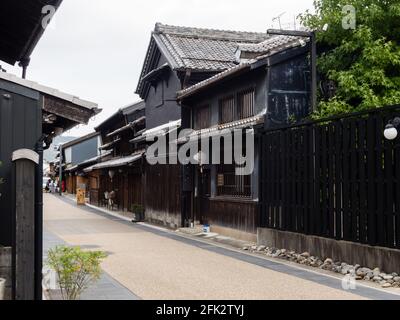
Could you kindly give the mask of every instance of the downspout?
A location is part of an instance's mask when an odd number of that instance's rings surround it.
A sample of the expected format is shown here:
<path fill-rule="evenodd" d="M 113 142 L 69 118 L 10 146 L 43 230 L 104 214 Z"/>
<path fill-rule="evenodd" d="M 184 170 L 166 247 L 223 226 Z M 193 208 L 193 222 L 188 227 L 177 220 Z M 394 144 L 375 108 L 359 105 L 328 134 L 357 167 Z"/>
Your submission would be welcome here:
<path fill-rule="evenodd" d="M 36 168 L 36 175 L 35 216 L 35 277 L 34 275 L 35 283 L 35 300 L 42 301 L 42 279 L 43 257 L 43 194 L 42 190 L 43 168 L 43 156 L 44 150 L 48 150 L 52 142 L 48 135 L 43 135 L 38 141 L 36 145 L 35 150 L 39 155 L 39 163 Z"/>
<path fill-rule="evenodd" d="M 30 58 L 25 58 L 19 62 L 19 66 L 22 67 L 22 78 L 25 79 L 26 79 L 27 69 L 30 63 Z"/>

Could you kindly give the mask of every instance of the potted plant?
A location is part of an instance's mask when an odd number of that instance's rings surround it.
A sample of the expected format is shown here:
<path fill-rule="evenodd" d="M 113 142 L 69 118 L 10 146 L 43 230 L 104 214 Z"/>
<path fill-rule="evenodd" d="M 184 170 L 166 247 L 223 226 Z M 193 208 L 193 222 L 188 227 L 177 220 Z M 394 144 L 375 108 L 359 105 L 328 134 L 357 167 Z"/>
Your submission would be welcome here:
<path fill-rule="evenodd" d="M 60 289 L 62 300 L 79 300 L 81 295 L 88 287 L 99 279 L 102 271 L 100 265 L 106 256 L 105 252 L 99 251 L 84 251 L 79 247 L 59 246 L 48 251 L 47 265 L 55 272 L 59 289 Z"/>
<path fill-rule="evenodd" d="M 143 221 L 144 219 L 144 207 L 141 205 L 137 204 L 133 204 L 131 207 L 131 210 L 135 217 L 135 221 Z"/>

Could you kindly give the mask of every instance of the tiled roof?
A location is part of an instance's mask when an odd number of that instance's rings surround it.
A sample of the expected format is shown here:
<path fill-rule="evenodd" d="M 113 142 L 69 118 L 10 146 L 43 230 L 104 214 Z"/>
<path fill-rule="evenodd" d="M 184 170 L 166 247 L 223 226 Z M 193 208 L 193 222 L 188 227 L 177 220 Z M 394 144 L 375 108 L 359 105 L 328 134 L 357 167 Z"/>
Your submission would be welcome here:
<path fill-rule="evenodd" d="M 112 132 L 108 134 L 107 133 L 107 137 L 111 137 L 116 135 L 129 129 L 133 128 L 138 124 L 145 122 L 146 118 L 147 117 L 143 116 L 136 120 L 132 122 L 131 122 L 124 126 L 120 128 L 119 128 Z"/>
<path fill-rule="evenodd" d="M 149 48 L 144 64 L 143 69 L 137 90 L 139 94 L 143 87 L 143 77 L 147 75 L 151 70 L 151 60 L 157 45 L 166 56 L 172 69 L 177 70 L 188 70 L 218 72 L 237 66 L 235 54 L 239 43 L 251 43 L 256 44 L 268 39 L 269 36 L 265 33 L 244 32 L 182 27 L 165 25 L 157 23 L 154 30 Z"/>
<path fill-rule="evenodd" d="M 257 44 L 243 44 L 238 47 L 238 50 L 242 50 L 248 52 L 253 52 L 257 56 L 253 59 L 245 60 L 241 63 L 233 67 L 215 75 L 190 87 L 183 90 L 179 91 L 177 95 L 179 99 L 182 99 L 193 94 L 198 91 L 206 87 L 230 76 L 235 75 L 241 71 L 247 69 L 251 69 L 252 65 L 261 60 L 288 49 L 300 46 L 301 44 L 298 37 L 286 36 L 277 36 Z"/>
<path fill-rule="evenodd" d="M 252 43 L 253 44 L 247 43 L 249 44 L 239 44 L 238 49 L 239 50 L 247 52 L 262 53 L 266 53 L 272 50 L 275 50 L 285 48 L 294 44 L 292 43 L 298 42 L 300 38 L 299 37 L 289 36 L 275 36 L 260 43 L 256 44 Z"/>
<path fill-rule="evenodd" d="M 222 124 L 199 130 L 193 131 L 187 135 L 180 138 L 175 141 L 179 144 L 187 143 L 190 139 L 199 139 L 197 138 L 203 139 L 215 136 L 230 134 L 232 130 L 238 129 L 251 128 L 255 126 L 264 122 L 265 114 L 265 110 L 263 112 L 255 116 L 244 119 L 232 121 L 231 123 Z"/>
<path fill-rule="evenodd" d="M 201 89 L 205 87 L 228 77 L 232 75 L 236 74 L 242 70 L 249 69 L 251 64 L 251 63 L 255 62 L 255 60 L 251 60 L 242 63 L 234 67 L 217 74 L 214 76 L 207 79 L 187 88 L 180 91 L 178 91 L 177 95 L 178 99 L 182 99 L 186 97 L 191 95 Z"/>
<path fill-rule="evenodd" d="M 228 31 L 170 26 L 157 23 L 153 34 L 161 40 L 174 60 L 175 64 L 174 69 L 182 69 L 205 70 L 220 71 L 232 67 L 236 64 L 235 53 L 239 43 L 258 43 L 268 38 L 267 33 L 259 33 Z"/>
<path fill-rule="evenodd" d="M 115 158 L 111 160 L 97 164 L 88 168 L 84 169 L 84 172 L 90 172 L 94 170 L 102 169 L 107 168 L 113 168 L 125 166 L 133 163 L 139 160 L 143 157 L 144 153 L 145 152 L 139 152 L 126 157 L 116 158 Z"/>

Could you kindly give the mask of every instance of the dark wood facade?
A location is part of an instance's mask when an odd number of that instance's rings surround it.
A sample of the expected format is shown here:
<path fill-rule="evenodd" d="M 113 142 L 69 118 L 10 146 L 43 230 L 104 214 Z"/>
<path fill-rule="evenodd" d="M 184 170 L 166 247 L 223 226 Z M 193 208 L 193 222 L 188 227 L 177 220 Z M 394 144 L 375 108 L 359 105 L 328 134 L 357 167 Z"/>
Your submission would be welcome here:
<path fill-rule="evenodd" d="M 181 91 L 178 95 L 184 110 L 182 122 L 193 130 L 223 128 L 227 125 L 244 129 L 253 129 L 255 133 L 254 170 L 252 174 L 247 176 L 238 176 L 235 171 L 236 165 L 214 164 L 200 167 L 196 165 L 191 168 L 194 184 L 190 196 L 193 202 L 191 219 L 200 223 L 210 224 L 215 231 L 233 235 L 246 239 L 254 238 L 260 224 L 259 193 L 259 178 L 261 166 L 260 155 L 261 146 L 259 136 L 259 130 L 265 126 L 269 127 L 301 120 L 308 116 L 310 112 L 310 91 L 308 77 L 310 71 L 307 58 L 308 48 L 295 48 L 282 53 L 277 57 L 273 56 L 249 66 L 246 72 L 240 68 L 229 76 L 215 77 L 199 85 L 193 94 L 184 94 L 191 89 Z M 241 120 L 249 120 L 249 124 L 243 126 Z"/>
<path fill-rule="evenodd" d="M 147 220 L 153 223 L 165 225 L 172 228 L 177 228 L 182 226 L 181 201 L 181 165 L 157 165 L 153 166 L 146 164 L 146 180 L 145 197 L 146 219 Z"/>
<path fill-rule="evenodd" d="M 116 196 L 114 200 L 115 208 L 121 211 L 133 211 L 134 207 L 140 206 L 144 206 L 144 160 L 141 159 L 132 163 L 124 163 L 123 159 L 133 155 L 146 147 L 141 143 L 130 143 L 139 133 L 144 130 L 146 121 L 145 117 L 144 102 L 139 102 L 119 110 L 95 129 L 100 133 L 102 142 L 100 149 L 100 153 L 108 153 L 110 154 L 99 161 L 99 164 L 105 164 L 101 169 L 90 170 L 90 167 L 85 169 L 87 180 L 88 178 L 88 191 L 90 203 L 97 206 L 107 206 L 105 195 L 106 192 L 115 192 Z M 115 159 L 117 162 L 121 159 L 121 164 L 115 164 Z M 113 175 L 111 179 L 110 172 L 112 170 Z M 106 163 L 110 162 L 109 167 Z"/>

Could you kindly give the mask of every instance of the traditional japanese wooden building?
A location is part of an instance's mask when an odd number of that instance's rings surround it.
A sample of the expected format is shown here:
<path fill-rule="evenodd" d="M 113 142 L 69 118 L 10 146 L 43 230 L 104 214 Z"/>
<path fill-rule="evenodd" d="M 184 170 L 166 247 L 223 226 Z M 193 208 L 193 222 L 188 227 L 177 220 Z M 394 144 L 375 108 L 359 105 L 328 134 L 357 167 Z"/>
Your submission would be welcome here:
<path fill-rule="evenodd" d="M 260 145 L 258 139 L 258 130 L 301 120 L 307 117 L 311 111 L 309 44 L 296 37 L 284 36 L 276 36 L 257 44 L 241 44 L 236 47 L 236 54 L 238 65 L 179 92 L 178 98 L 184 111 L 182 122 L 194 132 L 189 137 L 196 137 L 200 140 L 209 140 L 220 137 L 233 129 L 250 130 L 254 135 L 254 171 L 248 175 L 238 175 L 241 166 L 234 163 L 225 163 L 223 155 L 226 140 L 221 138 L 221 164 L 214 164 L 208 150 L 203 150 L 208 159 L 202 159 L 198 165 L 189 166 L 186 170 L 191 175 L 192 187 L 190 194 L 191 203 L 190 214 L 191 220 L 197 223 L 210 224 L 212 231 L 242 239 L 255 241 L 259 219 L 259 194 L 260 159 Z M 244 146 L 243 154 L 249 153 Z M 238 142 L 234 141 L 234 149 Z"/>
<path fill-rule="evenodd" d="M 100 134 L 98 132 L 94 132 L 74 140 L 62 145 L 61 150 L 64 167 L 62 179 L 65 183 L 65 191 L 70 194 L 76 194 L 77 188 L 81 188 L 85 190 L 88 188 L 88 180 L 82 172 L 82 169 L 90 165 L 95 163 L 100 156 L 99 148 L 101 144 Z"/>
<path fill-rule="evenodd" d="M 97 206 L 109 206 L 107 194 L 113 192 L 115 196 L 112 209 L 116 209 L 122 211 L 129 211 L 133 212 L 144 205 L 143 193 L 144 187 L 144 182 L 143 167 L 144 161 L 143 156 L 145 147 L 142 142 L 132 143 L 130 141 L 141 134 L 144 130 L 146 121 L 145 112 L 145 103 L 141 101 L 119 110 L 96 128 L 96 130 L 100 135 L 102 143 L 99 149 L 100 154 L 95 164 L 83 169 L 85 176 L 88 180 L 88 188 L 90 203 Z"/>
<path fill-rule="evenodd" d="M 0 277 L 6 279 L 6 298 L 30 300 L 35 299 L 42 300 L 42 225 L 43 221 L 42 210 L 42 202 L 43 149 L 49 147 L 54 137 L 79 124 L 86 124 L 89 119 L 100 111 L 95 104 L 25 79 L 3 72 L 3 66 L 0 72 L 0 162 L 0 177 L 4 179 L 4 183 L 0 185 L 0 262 L 9 261 L 9 265 L 0 265 Z M 48 17 L 49 11 L 43 12 L 43 8 L 48 5 L 57 10 L 62 1 L 58 0 L 2 0 L 0 4 L 2 15 L 0 34 L 0 60 L 12 65 L 19 63 L 23 71 L 21 77 L 25 78 L 32 53 L 45 30 L 43 20 Z M 39 158 L 35 174 L 35 183 L 27 185 L 22 195 L 16 193 L 14 181 L 15 173 L 12 157 L 13 151 L 24 149 L 23 153 L 38 154 Z M 20 204 L 29 203 L 30 210 L 25 218 L 23 228 L 17 220 L 16 197 L 20 198 Z"/>
<path fill-rule="evenodd" d="M 146 137 L 160 133 L 168 135 L 170 130 L 175 130 L 182 125 L 181 121 L 184 110 L 179 105 L 176 99 L 176 92 L 238 65 L 235 53 L 239 44 L 244 43 L 257 44 L 268 38 L 267 33 L 255 33 L 192 28 L 171 26 L 157 23 L 152 33 L 141 76 L 136 91 L 145 102 L 146 110 L 146 132 L 140 137 L 134 141 L 146 140 Z M 145 195 L 146 219 L 152 222 L 161 224 L 175 228 L 185 224 L 187 207 L 186 199 L 182 197 L 182 192 L 185 188 L 184 180 L 184 174 L 180 165 L 171 164 L 167 165 L 146 165 L 146 182 Z"/>
<path fill-rule="evenodd" d="M 33 185 L 27 184 L 28 192 L 35 200 L 35 215 L 31 216 L 28 224 L 35 232 L 34 238 L 25 240 L 32 246 L 31 250 L 25 250 L 30 257 L 35 256 L 36 266 L 28 259 L 24 261 L 25 272 L 36 278 L 36 299 L 40 299 L 42 268 L 41 270 L 42 254 L 42 176 L 43 169 L 42 160 L 43 149 L 50 147 L 53 138 L 65 131 L 70 129 L 79 124 L 86 124 L 90 118 L 100 111 L 95 103 L 89 102 L 28 80 L 22 79 L 4 72 L 0 72 L 0 160 L 2 164 L 0 168 L 0 177 L 4 178 L 4 183 L 0 185 L 0 245 L 17 249 L 16 239 L 21 236 L 15 228 L 16 195 L 14 187 L 15 173 L 11 155 L 15 151 L 21 149 L 29 149 L 39 154 L 39 160 L 35 177 L 36 183 Z M 16 295 L 15 299 L 33 299 L 32 292 L 25 291 L 26 295 Z M 30 279 L 24 278 L 25 287 L 30 287 Z M 17 274 L 21 274 L 21 264 Z M 25 230 L 25 235 L 32 234 Z"/>

